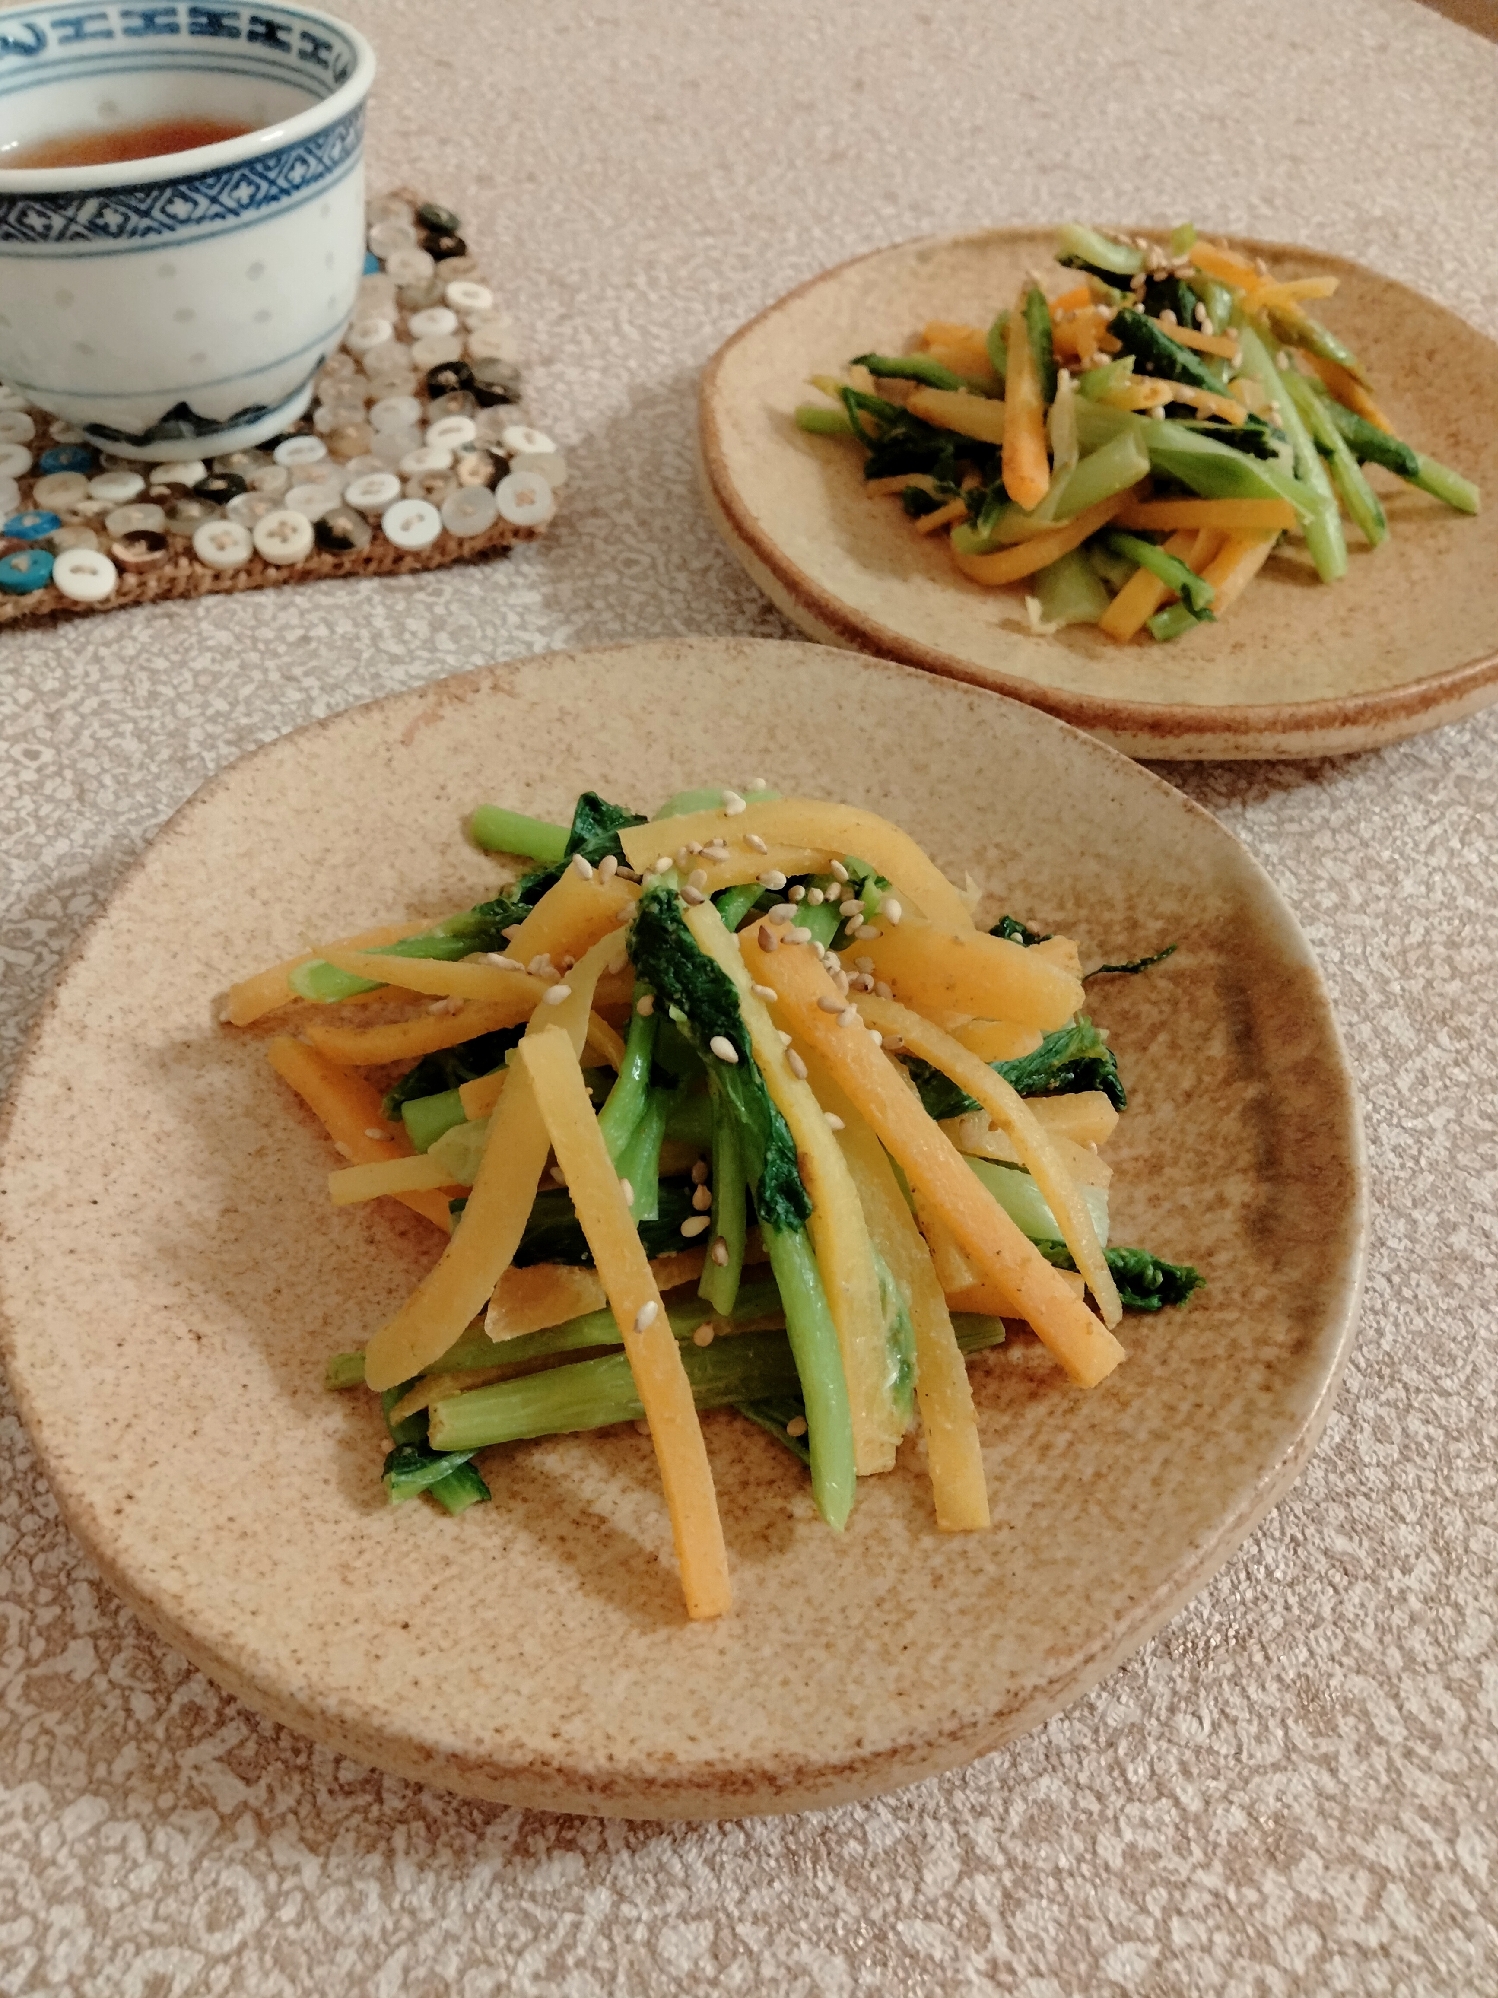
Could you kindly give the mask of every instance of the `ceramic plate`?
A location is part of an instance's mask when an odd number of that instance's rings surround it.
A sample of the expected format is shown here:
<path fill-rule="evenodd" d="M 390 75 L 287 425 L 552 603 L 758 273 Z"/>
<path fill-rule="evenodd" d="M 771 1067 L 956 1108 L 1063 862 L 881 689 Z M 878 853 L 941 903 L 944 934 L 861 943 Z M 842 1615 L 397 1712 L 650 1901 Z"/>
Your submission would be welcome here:
<path fill-rule="evenodd" d="M 919 241 L 869 254 L 809 281 L 735 334 L 707 367 L 700 390 L 700 435 L 707 502 L 718 527 L 753 578 L 793 622 L 816 638 L 994 688 L 1076 723 L 1132 755 L 1169 759 L 1307 756 L 1372 747 L 1454 720 L 1498 698 L 1498 506 L 1469 519 L 1375 469 L 1392 532 L 1376 552 L 1351 532 L 1349 577 L 1335 587 L 1320 586 L 1301 549 L 1275 557 L 1229 617 L 1174 644 L 1118 646 L 1091 627 L 1071 627 L 1044 640 L 1030 634 L 1018 591 L 985 589 L 957 575 L 940 537 L 916 537 L 894 501 L 864 494 L 860 454 L 847 444 L 798 432 L 791 418 L 813 372 L 838 371 L 860 351 L 903 351 L 924 321 L 937 316 L 985 324 L 1030 270 L 1062 275 L 1052 261 L 1054 230 L 1023 230 Z M 1287 277 L 1329 270 L 1342 285 L 1321 311 L 1364 359 L 1397 432 L 1498 494 L 1498 346 L 1433 301 L 1348 261 L 1281 244 L 1239 241 Z"/>
<path fill-rule="evenodd" d="M 808 645 L 739 640 L 670 642 L 510 664 L 353 710 L 261 749 L 206 785 L 148 849 L 65 969 L 10 1100 L 0 1192 L 5 1350 L 24 1414 L 70 1525 L 109 1580 L 165 1639 L 254 1707 L 362 1761 L 465 1793 L 560 1810 L 653 1817 L 729 1816 L 832 1804 L 911 1781 L 989 1750 L 1078 1697 L 1196 1590 L 1292 1481 L 1322 1426 L 1352 1329 L 1361 1253 L 1361 1161 L 1352 1086 L 1320 977 L 1294 921 L 1254 861 L 1198 807 L 1093 739 L 983 691 Z M 384 1445 L 373 1399 L 321 1388 L 325 1356 L 361 1343 L 435 1258 L 435 1236 L 402 1208 L 330 1209 L 330 1145 L 265 1064 L 264 1037 L 217 1027 L 213 994 L 291 947 L 403 912 L 441 913 L 493 890 L 497 867 L 458 838 L 459 815 L 485 798 L 560 817 L 582 785 L 649 807 L 687 782 L 764 776 L 787 791 L 823 792 L 834 767 L 840 796 L 894 816 L 958 879 L 969 869 L 1000 906 L 1078 935 L 1087 962 L 1180 942 L 1158 972 L 1091 987 L 1134 1099 L 1114 1144 L 1116 1237 L 1201 1266 L 1210 1286 L 1188 1310 L 1124 1323 L 1129 1358 L 1099 1390 L 1073 1390 L 1028 1333 L 972 1364 L 996 1524 L 981 1537 L 937 1533 L 917 1440 L 888 1477 L 866 1482 L 844 1537 L 819 1524 L 799 1464 L 732 1412 L 706 1418 L 736 1594 L 733 1615 L 710 1626 L 686 1624 L 651 1445 L 632 1428 L 517 1447 L 483 1461 L 496 1501 L 453 1521 L 424 1502 L 388 1508 L 378 1480 Z"/>

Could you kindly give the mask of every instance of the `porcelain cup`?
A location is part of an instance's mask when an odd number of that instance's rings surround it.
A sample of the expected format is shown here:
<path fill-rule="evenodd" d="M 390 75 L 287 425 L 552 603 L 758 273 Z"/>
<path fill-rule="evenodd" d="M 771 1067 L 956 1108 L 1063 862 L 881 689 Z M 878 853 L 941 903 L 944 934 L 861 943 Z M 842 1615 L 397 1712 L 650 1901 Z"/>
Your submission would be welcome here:
<path fill-rule="evenodd" d="M 283 430 L 306 409 L 318 364 L 338 344 L 351 314 L 364 264 L 363 115 L 376 64 L 368 42 L 349 26 L 307 6 L 62 0 L 0 13 L 0 382 L 84 432 L 89 441 L 115 454 L 157 460 L 196 458 L 245 447 Z M 88 167 L 5 169 L 4 156 L 50 138 L 178 118 L 249 125 L 242 137 L 170 155 Z"/>

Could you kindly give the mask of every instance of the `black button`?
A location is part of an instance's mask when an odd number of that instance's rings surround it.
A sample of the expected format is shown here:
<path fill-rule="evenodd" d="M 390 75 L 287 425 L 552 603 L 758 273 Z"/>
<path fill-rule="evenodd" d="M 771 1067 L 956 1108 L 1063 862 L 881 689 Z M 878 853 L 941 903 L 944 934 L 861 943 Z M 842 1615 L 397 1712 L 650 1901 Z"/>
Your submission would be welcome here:
<path fill-rule="evenodd" d="M 473 392 L 475 388 L 475 370 L 460 360 L 440 364 L 427 372 L 426 383 L 429 395 L 435 397 L 458 391 Z"/>
<path fill-rule="evenodd" d="M 480 358 L 468 365 L 469 379 L 467 385 L 482 406 L 519 402 L 521 395 L 521 372 L 514 362 L 492 358 Z"/>
<path fill-rule="evenodd" d="M 434 203 L 422 203 L 417 210 L 417 219 L 427 230 L 443 234 L 457 235 L 461 228 L 460 220 L 451 210 Z"/>
<path fill-rule="evenodd" d="M 457 234 L 437 231 L 426 231 L 420 237 L 420 245 L 438 262 L 467 255 L 467 245 L 463 238 Z"/>
<path fill-rule="evenodd" d="M 214 473 L 199 482 L 191 489 L 194 496 L 220 506 L 248 490 L 248 481 L 238 473 Z"/>
<path fill-rule="evenodd" d="M 353 507 L 340 505 L 332 509 L 314 524 L 314 535 L 318 546 L 329 552 L 354 552 L 368 545 L 372 537 L 372 531 L 367 521 Z"/>

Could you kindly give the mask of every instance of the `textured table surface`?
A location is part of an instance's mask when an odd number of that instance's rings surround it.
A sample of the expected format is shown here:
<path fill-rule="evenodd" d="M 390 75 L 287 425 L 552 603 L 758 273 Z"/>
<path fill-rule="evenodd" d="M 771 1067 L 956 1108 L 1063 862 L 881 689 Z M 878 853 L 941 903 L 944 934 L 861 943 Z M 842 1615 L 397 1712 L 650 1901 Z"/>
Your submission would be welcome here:
<path fill-rule="evenodd" d="M 1326 1437 L 1300 1484 L 1197 1600 L 1121 1672 L 1046 1728 L 965 1772 L 844 1812 L 724 1826 L 660 1827 L 550 1818 L 456 1801 L 369 1773 L 256 1719 L 147 1633 L 101 1586 L 59 1522 L 9 1401 L 0 1420 L 0 1992 L 294 1998 L 309 1994 L 664 1993 L 1150 1995 L 1463 1994 L 1498 1990 L 1498 1646 L 1494 1642 L 1498 1120 L 1491 1057 L 1498 944 L 1498 710 L 1439 735 L 1338 764 L 1206 766 L 1170 773 L 1250 844 L 1288 895 L 1325 965 L 1365 1096 L 1376 1222 L 1363 1330 Z M 568 646 L 699 631 L 789 635 L 715 541 L 696 501 L 692 457 L 694 374 L 731 328 L 796 282 L 862 249 L 917 233 L 1068 216 L 1172 221 L 1313 242 L 1375 264 L 1498 333 L 1498 47 L 1405 0 L 1047 7 L 741 4 L 343 0 L 384 61 L 372 109 L 371 186 L 410 180 L 459 210 L 532 346 L 532 418 L 564 443 L 575 477 L 551 539 L 496 567 L 152 608 L 0 638 L 1 1060 L 8 1068 L 69 944 L 161 821 L 213 770 L 305 720 L 478 663 Z"/>

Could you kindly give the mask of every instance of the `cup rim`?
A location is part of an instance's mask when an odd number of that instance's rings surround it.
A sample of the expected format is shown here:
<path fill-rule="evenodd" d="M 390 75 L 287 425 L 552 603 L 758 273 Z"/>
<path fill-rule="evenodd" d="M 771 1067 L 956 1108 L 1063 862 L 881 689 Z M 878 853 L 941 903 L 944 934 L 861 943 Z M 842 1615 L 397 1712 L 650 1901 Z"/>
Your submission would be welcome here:
<path fill-rule="evenodd" d="M 303 4 L 303 0 L 285 0 L 284 12 L 307 20 L 329 24 L 350 40 L 355 52 L 355 64 L 347 80 L 326 98 L 287 118 L 215 144 L 132 160 L 73 167 L 0 168 L 0 197 L 27 194 L 72 193 L 144 184 L 197 174 L 274 152 L 334 123 L 368 95 L 378 65 L 372 44 L 355 26 L 323 9 Z"/>

